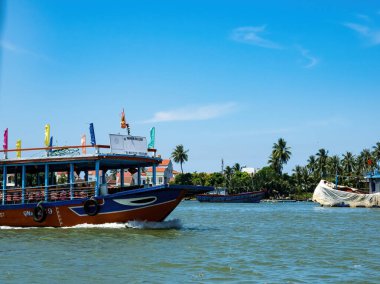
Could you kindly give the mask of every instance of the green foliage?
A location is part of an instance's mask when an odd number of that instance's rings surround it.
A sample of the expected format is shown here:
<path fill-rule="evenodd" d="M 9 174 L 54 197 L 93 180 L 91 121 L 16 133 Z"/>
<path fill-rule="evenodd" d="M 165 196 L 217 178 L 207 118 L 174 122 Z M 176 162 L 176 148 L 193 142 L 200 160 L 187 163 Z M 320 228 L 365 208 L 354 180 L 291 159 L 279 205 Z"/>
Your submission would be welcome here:
<path fill-rule="evenodd" d="M 207 175 L 206 186 L 223 187 L 225 182 L 225 180 L 224 176 L 220 173 L 212 173 Z"/>
<path fill-rule="evenodd" d="M 205 186 L 208 178 L 208 174 L 203 172 L 201 173 L 196 173 L 196 172 L 192 174 L 192 184 L 196 185 Z"/>
<path fill-rule="evenodd" d="M 175 178 L 174 184 L 185 185 L 193 185 L 192 178 L 193 175 L 190 173 L 186 173 L 184 174 L 178 174 Z"/>
<path fill-rule="evenodd" d="M 68 177 L 64 174 L 62 174 L 58 179 L 57 183 L 60 184 L 66 184 L 68 181 Z"/>

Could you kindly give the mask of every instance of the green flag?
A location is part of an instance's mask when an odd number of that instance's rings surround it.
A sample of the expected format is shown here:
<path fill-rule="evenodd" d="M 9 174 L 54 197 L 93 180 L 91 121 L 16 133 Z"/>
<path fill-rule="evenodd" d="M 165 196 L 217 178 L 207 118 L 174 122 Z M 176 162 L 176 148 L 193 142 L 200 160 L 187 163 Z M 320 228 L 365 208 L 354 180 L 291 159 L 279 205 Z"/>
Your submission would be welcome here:
<path fill-rule="evenodd" d="M 155 127 L 152 127 L 150 131 L 150 142 L 148 146 L 148 149 L 154 149 L 155 145 Z"/>

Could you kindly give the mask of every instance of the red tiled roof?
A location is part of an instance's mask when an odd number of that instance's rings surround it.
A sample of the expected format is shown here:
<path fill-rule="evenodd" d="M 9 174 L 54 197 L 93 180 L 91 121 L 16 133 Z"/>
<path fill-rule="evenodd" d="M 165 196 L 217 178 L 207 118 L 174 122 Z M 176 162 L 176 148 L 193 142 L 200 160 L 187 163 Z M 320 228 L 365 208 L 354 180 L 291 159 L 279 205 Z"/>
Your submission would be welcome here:
<path fill-rule="evenodd" d="M 166 168 L 161 168 L 157 167 L 156 170 L 156 172 L 165 172 Z M 152 168 L 147 168 L 146 172 L 152 172 Z"/>
<path fill-rule="evenodd" d="M 171 160 L 169 159 L 163 159 L 161 163 L 160 162 L 159 166 L 168 166 Z"/>

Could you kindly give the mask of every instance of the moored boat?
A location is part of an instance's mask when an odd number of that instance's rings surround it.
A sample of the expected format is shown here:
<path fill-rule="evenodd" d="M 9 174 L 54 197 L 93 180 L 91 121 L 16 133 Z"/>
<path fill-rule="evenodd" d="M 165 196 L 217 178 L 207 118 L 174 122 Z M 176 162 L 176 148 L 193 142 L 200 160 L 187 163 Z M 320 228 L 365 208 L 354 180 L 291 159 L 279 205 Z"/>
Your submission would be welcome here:
<path fill-rule="evenodd" d="M 226 195 L 228 194 L 202 194 L 196 195 L 196 199 L 201 202 L 208 202 L 229 203 L 259 203 L 261 199 L 263 199 L 265 195 L 265 191 L 257 191 L 253 192 L 248 192 L 236 194 Z"/>
<path fill-rule="evenodd" d="M 366 193 L 360 190 L 355 188 L 337 185 L 331 182 L 325 180 L 321 180 L 315 189 L 313 195 L 312 200 L 324 206 L 337 207 L 380 207 L 380 176 L 369 175 L 367 177 L 370 184 L 370 193 Z"/>
<path fill-rule="evenodd" d="M 163 221 L 176 207 L 186 194 L 194 194 L 212 191 L 213 187 L 190 186 L 184 185 L 156 185 L 156 166 L 161 162 L 161 158 L 148 155 L 145 139 L 128 135 L 113 135 L 110 145 L 72 146 L 6 150 L 6 154 L 13 151 L 28 151 L 43 150 L 47 151 L 88 147 L 93 147 L 97 150 L 92 154 L 85 154 L 57 156 L 48 155 L 44 157 L 32 158 L 8 158 L 0 159 L 0 172 L 2 176 L 0 198 L 0 226 L 35 227 L 53 227 L 74 226 L 80 224 L 97 224 L 134 221 Z M 111 170 L 119 170 L 123 177 L 126 170 L 137 175 L 137 184 L 132 186 L 125 186 L 123 179 L 118 187 L 107 183 L 106 173 Z M 152 184 L 141 184 L 141 172 L 144 167 L 152 167 L 153 171 Z M 67 183 L 58 184 L 56 178 L 56 172 L 66 172 L 69 179 Z M 119 141 L 131 140 L 133 145 L 139 144 L 137 148 L 130 149 L 121 147 Z M 10 185 L 8 178 L 11 174 L 14 178 L 15 184 Z M 94 180 L 89 180 L 89 172 L 94 172 Z M 109 148 L 111 152 L 99 152 Z"/>

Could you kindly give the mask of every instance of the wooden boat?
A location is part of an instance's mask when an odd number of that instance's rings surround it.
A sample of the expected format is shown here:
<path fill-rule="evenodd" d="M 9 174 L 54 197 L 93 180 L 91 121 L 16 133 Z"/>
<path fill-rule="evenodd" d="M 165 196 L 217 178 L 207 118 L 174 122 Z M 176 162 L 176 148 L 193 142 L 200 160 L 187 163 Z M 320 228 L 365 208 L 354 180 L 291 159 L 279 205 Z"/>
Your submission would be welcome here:
<path fill-rule="evenodd" d="M 181 185 L 155 185 L 156 167 L 162 160 L 154 156 L 115 152 L 107 153 L 99 153 L 100 149 L 110 149 L 109 145 L 96 145 L 94 146 L 76 146 L 41 148 L 47 151 L 88 147 L 95 147 L 96 152 L 92 154 L 64 156 L 50 156 L 35 158 L 24 158 L 0 159 L 0 173 L 3 177 L 0 194 L 0 226 L 35 227 L 53 227 L 74 226 L 80 224 L 98 224 L 118 222 L 139 221 L 163 221 L 176 207 L 186 194 L 194 194 L 212 191 L 214 187 L 205 187 Z M 137 173 L 137 185 L 125 187 L 122 180 L 120 186 L 111 187 L 106 180 L 106 171 L 120 169 L 122 177 L 125 169 Z M 153 167 L 153 185 L 141 185 L 141 172 L 143 167 Z M 68 183 L 57 185 L 55 173 L 65 171 L 68 175 Z M 16 177 L 16 184 L 10 187 L 7 178 L 10 174 Z M 95 172 L 93 182 L 89 178 L 89 171 Z M 74 176 L 84 176 L 83 181 L 78 182 Z M 21 151 L 36 150 L 42 150 L 40 148 L 22 149 Z M 20 151 L 21 150 L 7 150 L 7 152 Z"/>
<path fill-rule="evenodd" d="M 380 207 L 380 186 L 379 188 L 380 175 L 377 177 L 372 175 L 367 177 L 370 184 L 370 193 L 366 193 L 358 189 L 353 188 L 344 186 L 340 186 L 333 183 L 325 180 L 321 180 L 315 189 L 313 195 L 312 200 L 324 206 L 337 207 Z"/>
<path fill-rule="evenodd" d="M 227 194 L 202 194 L 196 195 L 196 199 L 201 202 L 209 202 L 230 203 L 259 203 L 261 199 L 263 199 L 265 195 L 265 191 L 258 191 L 254 192 L 248 192 L 237 194 L 225 195 Z"/>

